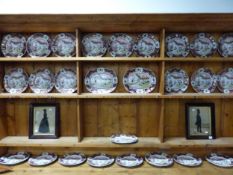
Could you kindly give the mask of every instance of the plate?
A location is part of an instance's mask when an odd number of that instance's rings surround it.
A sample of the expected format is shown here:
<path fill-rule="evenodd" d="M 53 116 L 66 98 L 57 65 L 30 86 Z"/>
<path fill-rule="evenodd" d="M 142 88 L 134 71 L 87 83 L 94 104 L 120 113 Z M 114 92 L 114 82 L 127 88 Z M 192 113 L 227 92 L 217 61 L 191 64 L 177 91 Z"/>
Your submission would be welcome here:
<path fill-rule="evenodd" d="M 55 79 L 55 88 L 56 88 L 58 92 L 63 93 L 72 93 L 76 91 L 77 89 L 77 81 L 76 72 L 75 72 L 71 69 L 64 68 L 62 69 L 56 74 Z"/>
<path fill-rule="evenodd" d="M 123 154 L 125 155 L 118 156 L 116 159 L 116 164 L 118 164 L 120 166 L 128 168 L 134 168 L 139 166 L 142 165 L 143 161 L 143 158 L 138 156 L 135 154 Z"/>
<path fill-rule="evenodd" d="M 86 161 L 86 158 L 84 154 L 80 153 L 71 153 L 67 154 L 63 155 L 65 156 L 60 157 L 58 161 L 61 165 L 70 167 L 71 166 L 75 166 L 80 165 Z"/>
<path fill-rule="evenodd" d="M 212 56 L 217 49 L 217 43 L 213 37 L 208 33 L 199 33 L 195 35 L 194 38 L 190 44 L 190 49 L 192 54 L 197 57 L 205 57 Z"/>
<path fill-rule="evenodd" d="M 25 91 L 27 89 L 28 85 L 28 76 L 26 72 L 21 68 L 12 68 L 6 75 L 5 73 L 4 80 L 4 87 L 7 92 L 12 93 L 21 93 Z"/>
<path fill-rule="evenodd" d="M 25 162 L 30 156 L 31 155 L 26 152 L 16 152 L 18 153 L 11 154 L 7 154 L 3 156 L 0 157 L 0 163 L 1 165 L 5 165 L 10 166 L 19 164 Z"/>
<path fill-rule="evenodd" d="M 224 93 L 232 93 L 233 91 L 233 68 L 225 68 L 225 69 L 221 71 L 218 75 L 217 88 L 218 86 L 219 91 L 223 92 Z"/>
<path fill-rule="evenodd" d="M 155 89 L 157 81 L 155 74 L 149 69 L 144 68 L 140 67 L 136 67 L 138 68 L 133 68 L 127 71 L 124 76 L 123 79 L 123 83 L 126 90 L 131 93 L 149 93 L 153 91 Z"/>
<path fill-rule="evenodd" d="M 132 144 L 138 142 L 138 138 L 134 135 L 118 134 L 113 135 L 111 137 L 111 141 L 112 143 L 121 144 Z"/>
<path fill-rule="evenodd" d="M 26 39 L 23 35 L 16 33 L 11 33 L 13 34 L 8 34 L 3 36 L 1 44 L 1 48 L 2 52 L 5 57 L 22 57 L 26 52 Z"/>
<path fill-rule="evenodd" d="M 133 53 L 134 43 L 132 37 L 126 34 L 122 33 L 119 33 L 115 34 L 110 37 L 109 50 L 110 53 L 112 57 L 128 57 Z"/>
<path fill-rule="evenodd" d="M 196 167 L 201 165 L 202 163 L 202 159 L 197 157 L 190 153 L 186 153 L 188 154 L 178 154 L 174 155 L 174 161 L 179 164 L 185 166 L 192 167 Z"/>
<path fill-rule="evenodd" d="M 87 158 L 87 162 L 90 166 L 98 168 L 106 167 L 111 165 L 113 164 L 115 160 L 112 156 L 102 153 L 98 154 L 96 154 Z"/>
<path fill-rule="evenodd" d="M 188 87 L 189 83 L 189 79 L 188 75 L 183 69 L 177 68 L 171 68 L 167 70 L 165 74 L 165 90 L 170 93 L 182 93 L 186 91 Z"/>
<path fill-rule="evenodd" d="M 206 156 L 206 160 L 210 163 L 216 166 L 225 168 L 229 168 L 233 167 L 233 157 L 231 157 L 224 155 L 216 153 L 211 153 L 210 155 Z"/>
<path fill-rule="evenodd" d="M 88 34 L 83 37 L 82 42 L 82 52 L 84 56 L 91 57 L 100 57 L 105 55 L 108 47 L 108 43 L 107 41 L 102 34 L 98 33 L 94 33 L 92 34 Z"/>
<path fill-rule="evenodd" d="M 52 50 L 55 55 L 61 57 L 71 57 L 75 55 L 76 49 L 76 40 L 75 36 L 69 33 L 60 33 L 53 39 L 52 46 Z"/>
<path fill-rule="evenodd" d="M 44 152 L 39 155 L 34 157 L 29 158 L 28 163 L 30 164 L 28 165 L 35 166 L 45 166 L 49 165 L 53 163 L 57 160 L 57 155 L 56 155 L 52 153 Z"/>
<path fill-rule="evenodd" d="M 205 93 L 210 93 L 214 91 L 217 85 L 217 76 L 208 68 L 200 68 L 192 74 L 191 79 L 191 84 L 193 88 L 196 92 Z"/>
<path fill-rule="evenodd" d="M 149 153 L 145 155 L 145 158 L 146 162 L 153 166 L 160 167 L 168 167 L 172 165 L 173 165 L 173 158 L 168 155 L 169 154 L 157 152 L 152 152 L 154 153 Z"/>
<path fill-rule="evenodd" d="M 219 54 L 223 57 L 232 57 L 233 55 L 233 33 L 226 33 L 222 35 L 219 40 L 218 50 Z"/>
<path fill-rule="evenodd" d="M 45 34 L 41 33 L 35 33 L 28 38 L 27 43 L 27 51 L 29 55 L 29 56 L 34 57 L 46 57 L 50 55 L 51 51 L 51 40 L 49 36 Z"/>
<path fill-rule="evenodd" d="M 144 33 L 140 35 L 139 35 L 136 43 L 134 47 L 134 49 L 136 52 L 138 56 L 147 57 L 152 57 L 158 55 L 160 49 L 160 45 L 159 40 L 152 34 L 148 33 Z"/>
<path fill-rule="evenodd" d="M 105 68 L 95 68 L 97 69 L 91 70 L 86 74 L 84 81 L 86 87 L 89 92 L 96 93 L 108 93 L 113 92 L 116 88 L 118 81 L 118 79 L 115 72 L 111 69 Z"/>
<path fill-rule="evenodd" d="M 29 85 L 31 89 L 34 93 L 47 93 L 51 91 L 53 89 L 54 85 L 54 74 L 48 69 L 40 69 L 30 75 L 29 80 Z"/>
<path fill-rule="evenodd" d="M 167 36 L 165 40 L 166 49 L 166 53 L 168 57 L 184 57 L 188 56 L 189 52 L 189 42 L 187 37 L 182 34 L 178 33 L 172 33 Z"/>

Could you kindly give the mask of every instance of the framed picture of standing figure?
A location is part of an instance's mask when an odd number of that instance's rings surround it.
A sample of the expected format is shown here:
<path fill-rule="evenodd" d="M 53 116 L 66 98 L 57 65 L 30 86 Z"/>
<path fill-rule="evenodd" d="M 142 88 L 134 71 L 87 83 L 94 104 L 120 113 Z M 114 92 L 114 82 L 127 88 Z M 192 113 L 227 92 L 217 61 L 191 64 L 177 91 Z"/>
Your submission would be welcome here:
<path fill-rule="evenodd" d="M 29 138 L 32 139 L 55 139 L 59 137 L 60 127 L 60 113 L 59 104 L 57 103 L 32 103 L 31 105 L 30 103 L 29 118 Z"/>
<path fill-rule="evenodd" d="M 187 103 L 186 106 L 186 138 L 189 139 L 215 139 L 215 108 L 214 103 Z"/>

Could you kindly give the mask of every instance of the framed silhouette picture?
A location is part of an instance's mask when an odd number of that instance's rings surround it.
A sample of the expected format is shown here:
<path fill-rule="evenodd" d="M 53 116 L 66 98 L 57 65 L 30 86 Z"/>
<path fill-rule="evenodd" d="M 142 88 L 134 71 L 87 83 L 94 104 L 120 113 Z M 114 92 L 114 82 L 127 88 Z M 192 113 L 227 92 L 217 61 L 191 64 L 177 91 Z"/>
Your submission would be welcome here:
<path fill-rule="evenodd" d="M 187 103 L 186 106 L 186 138 L 189 139 L 215 139 L 215 108 L 213 103 Z"/>
<path fill-rule="evenodd" d="M 32 139 L 55 139 L 59 137 L 60 127 L 60 113 L 59 104 L 57 103 L 32 103 L 31 105 L 30 103 L 29 118 L 29 138 Z"/>

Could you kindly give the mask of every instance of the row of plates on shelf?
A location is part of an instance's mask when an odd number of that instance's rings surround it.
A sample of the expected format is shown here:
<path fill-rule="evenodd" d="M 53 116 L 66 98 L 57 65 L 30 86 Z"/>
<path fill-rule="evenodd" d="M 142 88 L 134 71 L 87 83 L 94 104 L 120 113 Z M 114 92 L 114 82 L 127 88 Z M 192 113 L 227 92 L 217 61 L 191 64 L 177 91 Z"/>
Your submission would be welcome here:
<path fill-rule="evenodd" d="M 76 72 L 71 69 L 62 69 L 55 75 L 48 69 L 40 69 L 31 74 L 29 79 L 26 72 L 21 68 L 14 68 L 7 73 L 4 77 L 4 86 L 7 92 L 14 93 L 21 93 L 27 89 L 28 84 L 34 93 L 47 93 L 51 91 L 55 84 L 55 88 L 61 93 L 72 93 L 76 91 L 77 87 L 77 77 Z M 211 93 L 218 87 L 219 90 L 224 93 L 229 93 L 233 92 L 233 68 L 226 68 L 224 69 L 216 75 L 208 68 L 200 68 L 194 72 L 191 77 L 191 85 L 196 92 L 201 93 Z M 152 70 L 140 67 L 136 67 L 128 70 L 123 77 L 123 84 L 126 90 L 131 93 L 150 93 L 155 89 L 157 82 L 156 76 Z M 88 91 L 94 93 L 108 93 L 112 92 L 117 88 L 118 80 L 116 73 L 112 69 L 99 67 L 89 71 L 84 78 L 84 83 Z M 186 91 L 189 85 L 189 77 L 185 70 L 176 67 L 168 69 L 165 73 L 165 88 L 168 93 L 181 93 Z"/>
<path fill-rule="evenodd" d="M 127 168 L 132 168 L 137 167 L 143 164 L 144 160 L 142 157 L 135 154 L 126 154 L 118 156 L 115 158 L 112 156 L 107 154 L 101 153 L 93 155 L 87 158 L 84 154 L 75 152 L 66 154 L 62 156 L 58 159 L 58 157 L 58 156 L 52 153 L 44 152 L 37 156 L 30 157 L 30 154 L 26 152 L 19 152 L 12 154 L 8 154 L 0 157 L 0 164 L 5 165 L 16 165 L 24 162 L 28 160 L 28 164 L 32 166 L 46 166 L 54 163 L 57 159 L 60 164 L 67 167 L 76 166 L 80 165 L 87 161 L 88 165 L 98 168 L 107 167 L 111 165 L 115 162 L 120 166 Z M 172 157 L 165 153 L 153 152 L 154 153 L 149 153 L 145 155 L 145 161 L 151 165 L 157 167 L 168 167 L 173 165 L 174 161 L 179 164 L 184 166 L 191 167 L 196 167 L 202 165 L 202 159 L 190 153 L 186 153 L 176 154 Z M 228 168 L 233 167 L 233 157 L 228 156 L 216 153 L 212 153 L 206 156 L 206 160 L 210 163 L 219 167 Z"/>

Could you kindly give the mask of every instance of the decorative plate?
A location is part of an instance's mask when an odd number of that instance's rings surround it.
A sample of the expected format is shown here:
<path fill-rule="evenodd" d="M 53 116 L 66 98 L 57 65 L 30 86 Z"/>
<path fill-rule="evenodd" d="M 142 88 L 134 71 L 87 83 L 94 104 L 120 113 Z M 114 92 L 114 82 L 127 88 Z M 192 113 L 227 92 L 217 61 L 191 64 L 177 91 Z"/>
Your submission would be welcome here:
<path fill-rule="evenodd" d="M 194 38 L 190 44 L 190 49 L 193 55 L 197 57 L 207 57 L 213 55 L 214 53 L 217 49 L 217 43 L 214 38 L 210 34 L 206 33 L 197 33 Z"/>
<path fill-rule="evenodd" d="M 153 34 L 148 33 L 144 33 L 140 35 L 139 34 L 137 42 L 134 47 L 134 49 L 136 52 L 138 56 L 147 57 L 151 57 L 155 56 L 159 53 L 160 45 L 159 41 L 158 40 Z"/>
<path fill-rule="evenodd" d="M 76 166 L 81 164 L 85 162 L 86 160 L 86 158 L 84 154 L 80 153 L 71 153 L 67 154 L 63 155 L 65 156 L 60 157 L 58 161 L 61 165 L 66 166 Z"/>
<path fill-rule="evenodd" d="M 202 163 L 202 159 L 197 157 L 190 153 L 186 153 L 188 154 L 178 154 L 174 155 L 174 161 L 179 164 L 184 166 L 193 167 L 200 166 Z"/>
<path fill-rule="evenodd" d="M 86 75 L 84 80 L 85 84 L 85 85 L 88 91 L 94 93 L 109 93 L 115 90 L 118 82 L 118 79 L 114 71 L 110 69 L 104 68 L 96 68 L 96 69 L 89 71 Z"/>
<path fill-rule="evenodd" d="M 172 57 L 186 57 L 189 53 L 189 42 L 187 37 L 182 34 L 178 33 L 174 33 L 167 36 L 165 41 L 166 47 L 166 52 L 167 56 Z"/>
<path fill-rule="evenodd" d="M 126 34 L 122 33 L 119 33 L 112 35 L 110 39 L 109 47 L 109 51 L 112 57 L 129 57 L 133 52 L 134 43 L 132 37 Z"/>
<path fill-rule="evenodd" d="M 233 33 L 226 33 L 222 35 L 219 40 L 219 45 L 218 50 L 219 54 L 223 57 L 232 57 L 233 55 Z"/>
<path fill-rule="evenodd" d="M 156 85 L 156 77 L 154 73 L 149 69 L 139 67 L 128 70 L 123 77 L 123 83 L 126 90 L 131 93 L 149 93 L 153 91 L 155 89 Z"/>
<path fill-rule="evenodd" d="M 191 79 L 191 84 L 193 88 L 196 92 L 205 93 L 210 93 L 214 91 L 217 85 L 217 76 L 208 68 L 200 68 L 192 74 Z"/>
<path fill-rule="evenodd" d="M 224 155 L 216 153 L 212 153 L 206 157 L 206 160 L 210 163 L 216 166 L 225 168 L 229 168 L 233 167 L 233 157 L 231 157 Z"/>
<path fill-rule="evenodd" d="M 64 57 L 73 57 L 71 56 L 75 55 L 76 47 L 76 41 L 75 36 L 69 33 L 59 33 L 54 39 L 52 45 L 52 49 L 53 53 L 57 56 Z"/>
<path fill-rule="evenodd" d="M 137 167 L 141 165 L 142 165 L 143 161 L 143 158 L 138 156 L 135 154 L 126 154 L 124 155 L 118 156 L 116 159 L 116 164 L 118 164 L 120 166 L 128 168 L 132 168 Z"/>
<path fill-rule="evenodd" d="M 172 165 L 173 163 L 173 158 L 169 156 L 169 155 L 165 153 L 153 152 L 154 153 L 149 153 L 145 155 L 145 158 L 146 162 L 153 166 L 160 167 L 168 167 Z"/>
<path fill-rule="evenodd" d="M 221 71 L 218 75 L 218 82 L 217 86 L 219 90 L 220 91 L 224 93 L 232 93 L 233 91 L 233 68 L 225 68 L 225 69 Z"/>
<path fill-rule="evenodd" d="M 29 85 L 31 89 L 34 93 L 47 93 L 51 91 L 53 89 L 54 85 L 54 74 L 48 69 L 40 69 L 30 75 L 29 80 Z"/>
<path fill-rule="evenodd" d="M 112 165 L 114 163 L 115 159 L 111 156 L 106 154 L 100 153 L 101 154 L 96 154 L 92 156 L 87 158 L 87 162 L 90 166 L 98 168 L 106 167 Z"/>
<path fill-rule="evenodd" d="M 53 163 L 57 160 L 57 155 L 56 155 L 52 153 L 44 152 L 39 155 L 34 157 L 29 158 L 28 163 L 30 164 L 28 165 L 35 166 L 45 166 L 49 165 Z"/>
<path fill-rule="evenodd" d="M 2 52 L 5 57 L 22 57 L 26 52 L 26 39 L 23 35 L 16 33 L 11 33 L 13 34 L 8 34 L 4 36 L 3 37 L 1 44 L 1 48 Z"/>
<path fill-rule="evenodd" d="M 10 166 L 19 164 L 24 162 L 31 156 L 26 152 L 18 152 L 14 154 L 7 154 L 3 156 L 0 157 L 0 164 L 2 165 L 6 165 Z"/>
<path fill-rule="evenodd" d="M 138 142 L 138 138 L 134 135 L 118 134 L 114 135 L 111 136 L 111 141 L 112 143 L 121 144 L 132 144 Z"/>
<path fill-rule="evenodd" d="M 27 43 L 27 50 L 28 54 L 32 57 L 46 57 L 50 55 L 51 51 L 51 40 L 49 36 L 45 34 L 41 33 L 35 33 L 28 38 Z"/>
<path fill-rule="evenodd" d="M 56 88 L 58 92 L 63 93 L 72 93 L 76 91 L 77 87 L 77 79 L 76 74 L 73 70 L 64 68 L 65 69 L 62 69 L 56 74 L 55 79 L 55 88 Z"/>
<path fill-rule="evenodd" d="M 4 77 L 4 88 L 5 88 L 7 92 L 12 93 L 21 93 L 25 91 L 27 89 L 28 85 L 28 76 L 26 72 L 21 68 L 12 68 Z"/>
<path fill-rule="evenodd" d="M 102 34 L 98 33 L 93 33 L 95 34 L 88 34 L 83 37 L 82 42 L 82 52 L 84 56 L 91 57 L 91 56 L 98 57 L 98 56 L 100 57 L 105 55 L 108 47 L 108 43 L 107 41 Z"/>
<path fill-rule="evenodd" d="M 165 74 L 165 88 L 167 92 L 172 93 L 182 93 L 186 91 L 188 87 L 189 83 L 189 78 L 187 74 L 183 69 L 177 68 L 171 68 L 167 70 Z"/>

